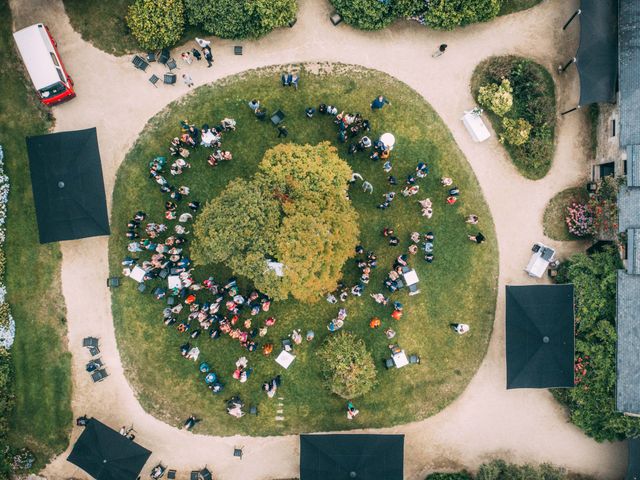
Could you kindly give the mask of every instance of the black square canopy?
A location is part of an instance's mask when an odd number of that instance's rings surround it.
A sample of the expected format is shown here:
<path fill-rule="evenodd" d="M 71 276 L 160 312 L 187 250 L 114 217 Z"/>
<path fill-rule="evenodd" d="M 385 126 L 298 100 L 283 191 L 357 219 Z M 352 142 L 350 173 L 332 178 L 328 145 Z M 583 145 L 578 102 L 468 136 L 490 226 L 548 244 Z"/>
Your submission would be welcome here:
<path fill-rule="evenodd" d="M 573 285 L 559 285 L 506 286 L 506 340 L 507 388 L 537 388 L 574 387 L 574 324 Z"/>
<path fill-rule="evenodd" d="M 300 480 L 403 480 L 404 435 L 385 435 L 338 434 L 334 435 L 300 435 Z"/>
<path fill-rule="evenodd" d="M 40 243 L 45 243 L 110 234 L 109 228 L 106 201 L 101 164 L 95 128 L 83 130 L 64 132 L 26 138 L 29 158 L 31 177 L 39 233 Z"/>
<path fill-rule="evenodd" d="M 67 460 L 81 468 L 97 480 L 136 480 L 149 457 L 151 452 L 114 430 L 95 419 L 91 418 L 87 422 L 86 427 L 74 446 L 72 451 Z"/>
<path fill-rule="evenodd" d="M 617 53 L 618 47 L 617 27 L 618 17 L 618 0 L 582 0 L 580 6 L 581 13 L 580 18 L 581 31 L 579 48 L 576 56 L 580 82 L 580 96 L 579 105 L 584 106 L 592 103 L 603 102 L 613 102 L 615 99 L 617 79 L 618 59 Z"/>

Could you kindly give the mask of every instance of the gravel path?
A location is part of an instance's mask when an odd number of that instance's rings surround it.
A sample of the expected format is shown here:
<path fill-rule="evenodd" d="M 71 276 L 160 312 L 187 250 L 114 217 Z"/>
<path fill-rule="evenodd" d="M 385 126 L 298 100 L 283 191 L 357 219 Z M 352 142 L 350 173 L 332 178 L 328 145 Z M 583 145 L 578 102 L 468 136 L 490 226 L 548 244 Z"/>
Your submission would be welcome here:
<path fill-rule="evenodd" d="M 499 294 L 494 331 L 486 358 L 465 392 L 444 411 L 426 420 L 379 431 L 405 434 L 405 478 L 420 480 L 433 469 L 465 467 L 472 470 L 489 458 L 498 457 L 517 462 L 549 462 L 601 478 L 621 478 L 626 464 L 626 444 L 595 443 L 568 422 L 566 413 L 546 390 L 505 390 L 504 333 L 504 285 L 532 283 L 523 271 L 533 241 L 544 240 L 566 255 L 582 248 L 582 244 L 553 242 L 542 235 L 542 217 L 545 205 L 554 194 L 587 178 L 588 123 L 580 111 L 559 119 L 557 149 L 552 170 L 542 181 L 523 180 L 494 136 L 482 144 L 473 143 L 459 120 L 464 110 L 474 105 L 468 87 L 473 68 L 489 55 L 516 54 L 531 57 L 554 72 L 560 111 L 575 105 L 578 95 L 578 77 L 573 67 L 561 78 L 555 74 L 556 65 L 573 55 L 577 46 L 579 27 L 575 22 L 565 33 L 560 28 L 578 5 L 578 0 L 548 0 L 532 10 L 451 32 L 437 33 L 405 21 L 376 34 L 356 31 L 344 24 L 334 28 L 327 19 L 331 8 L 326 0 L 299 0 L 300 12 L 295 28 L 278 30 L 258 42 L 242 42 L 246 54 L 234 57 L 230 41 L 214 41 L 215 68 L 207 69 L 204 61 L 189 67 L 196 86 L 255 67 L 292 62 L 328 61 L 356 64 L 385 71 L 411 86 L 429 102 L 444 120 L 475 171 L 493 214 L 499 241 L 500 259 Z M 168 426 L 143 411 L 124 375 L 115 340 L 109 294 L 104 282 L 108 275 L 107 237 L 62 243 L 62 283 L 68 312 L 69 348 L 73 355 L 73 413 L 94 415 L 114 427 L 134 423 L 139 442 L 154 452 L 150 463 L 159 460 L 184 473 L 208 463 L 218 479 L 266 479 L 298 476 L 298 436 L 256 438 L 246 437 L 221 438 L 196 435 Z M 148 75 L 134 69 L 128 57 L 116 58 L 94 48 L 71 29 L 60 0 L 10 0 L 16 29 L 41 21 L 48 24 L 57 39 L 62 56 L 76 84 L 78 98 L 54 109 L 57 131 L 97 126 L 107 195 L 110 202 L 117 169 L 148 119 L 170 102 L 189 92 L 180 82 L 174 87 L 153 88 L 147 81 Z M 93 386 L 83 368 L 87 357 L 80 340 L 87 335 L 99 335 L 110 378 Z M 49 479 L 88 478 L 66 461 L 66 453 L 54 460 L 44 472 Z M 441 42 L 449 45 L 446 55 L 432 60 L 431 53 Z M 245 446 L 245 458 L 241 461 L 231 456 L 233 445 Z M 72 441 L 81 433 L 74 428 Z"/>

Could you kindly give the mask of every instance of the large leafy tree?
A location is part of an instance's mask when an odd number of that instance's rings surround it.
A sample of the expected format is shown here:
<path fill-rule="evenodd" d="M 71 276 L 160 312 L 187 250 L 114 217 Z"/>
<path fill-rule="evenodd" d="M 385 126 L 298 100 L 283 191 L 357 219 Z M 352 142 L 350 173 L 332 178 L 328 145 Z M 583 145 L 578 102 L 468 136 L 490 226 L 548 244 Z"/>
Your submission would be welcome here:
<path fill-rule="evenodd" d="M 185 0 L 185 6 L 187 19 L 190 24 L 199 26 L 211 34 L 224 38 L 232 38 L 259 37 L 276 28 L 287 25 L 295 19 L 297 11 L 297 5 L 296 0 Z"/>
<path fill-rule="evenodd" d="M 369 392 L 376 385 L 376 370 L 371 353 L 367 350 L 365 342 L 352 333 L 342 332 L 329 336 L 317 354 L 321 358 L 326 382 L 332 392 L 346 399 L 351 399 L 359 397 Z"/>
<path fill-rule="evenodd" d="M 353 255 L 353 248 L 358 240 L 357 214 L 347 198 L 347 182 L 351 174 L 349 166 L 337 156 L 336 149 L 325 142 L 316 146 L 283 144 L 267 151 L 254 178 L 249 181 L 239 180 L 231 182 L 221 194 L 205 206 L 194 226 L 193 258 L 199 265 L 215 262 L 227 264 L 235 273 L 251 279 L 257 288 L 276 299 L 283 299 L 290 295 L 301 301 L 315 301 L 324 293 L 335 289 L 345 261 Z M 284 264 L 283 276 L 279 277 L 266 265 L 269 258 Z"/>
<path fill-rule="evenodd" d="M 154 50 L 175 45 L 180 39 L 184 30 L 184 7 L 183 0 L 136 0 L 129 8 L 126 20 L 131 32 L 143 49 Z"/>
<path fill-rule="evenodd" d="M 622 266 L 617 251 L 612 248 L 591 255 L 577 254 L 562 266 L 558 281 L 574 283 L 575 289 L 576 341 L 576 386 L 571 389 L 554 390 L 554 395 L 569 408 L 572 422 L 598 441 L 611 440 L 619 440 L 640 434 L 640 419 L 623 415 L 617 411 L 615 399 L 616 365 L 615 361 L 616 349 L 615 315 L 616 309 L 616 271 Z"/>

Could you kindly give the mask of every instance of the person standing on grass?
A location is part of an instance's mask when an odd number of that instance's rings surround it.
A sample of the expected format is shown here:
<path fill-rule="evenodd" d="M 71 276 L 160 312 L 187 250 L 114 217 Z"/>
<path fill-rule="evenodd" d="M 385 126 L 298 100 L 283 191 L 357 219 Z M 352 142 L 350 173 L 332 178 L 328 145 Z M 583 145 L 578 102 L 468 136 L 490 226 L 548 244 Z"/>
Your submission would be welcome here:
<path fill-rule="evenodd" d="M 288 135 L 288 131 L 286 126 L 284 125 L 279 125 L 278 128 L 278 138 L 285 137 L 285 139 Z"/>
<path fill-rule="evenodd" d="M 387 105 L 391 106 L 391 104 L 384 96 L 380 95 L 377 98 L 372 101 L 371 106 L 371 110 L 380 110 L 386 105 Z"/>
<path fill-rule="evenodd" d="M 444 54 L 448 46 L 447 44 L 441 44 L 438 48 L 438 50 L 431 56 L 434 58 L 436 58 Z"/>
<path fill-rule="evenodd" d="M 194 84 L 192 77 L 189 74 L 185 73 L 183 74 L 182 75 L 183 81 L 188 88 L 192 87 Z"/>

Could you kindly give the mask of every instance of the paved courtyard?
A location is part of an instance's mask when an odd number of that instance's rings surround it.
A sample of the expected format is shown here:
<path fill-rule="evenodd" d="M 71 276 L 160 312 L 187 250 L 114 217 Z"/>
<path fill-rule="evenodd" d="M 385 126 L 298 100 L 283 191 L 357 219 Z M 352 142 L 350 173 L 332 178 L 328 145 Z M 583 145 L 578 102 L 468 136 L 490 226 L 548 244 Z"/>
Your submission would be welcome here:
<path fill-rule="evenodd" d="M 504 350 L 504 286 L 533 282 L 523 271 L 533 242 L 542 240 L 566 256 L 584 247 L 579 242 L 561 243 L 543 237 L 542 218 L 545 205 L 554 194 L 585 179 L 588 173 L 588 126 L 585 114 L 578 112 L 558 119 L 556 154 L 551 172 L 541 181 L 528 181 L 518 173 L 495 136 L 480 145 L 472 142 L 459 117 L 474 104 L 468 85 L 475 65 L 490 55 L 517 54 L 532 58 L 554 73 L 560 111 L 576 105 L 579 92 L 577 74 L 573 67 L 559 78 L 554 69 L 576 51 L 579 29 L 576 21 L 565 33 L 560 28 L 578 5 L 578 0 L 548 0 L 530 10 L 451 32 L 434 32 L 405 21 L 380 32 L 360 32 L 342 24 L 335 28 L 329 21 L 330 4 L 325 0 L 299 0 L 300 11 L 294 28 L 281 29 L 256 42 L 243 41 L 245 55 L 233 56 L 232 41 L 213 41 L 215 66 L 207 70 L 205 61 L 184 69 L 200 85 L 250 69 L 271 65 L 306 62 L 338 62 L 382 70 L 411 86 L 439 113 L 474 170 L 492 212 L 499 243 L 499 293 L 493 334 L 484 362 L 464 393 L 455 402 L 431 419 L 375 432 L 405 434 L 405 475 L 408 480 L 418 480 L 434 469 L 463 467 L 473 469 L 489 458 L 499 457 L 516 462 L 549 462 L 601 478 L 621 478 L 626 467 L 626 443 L 596 443 L 567 421 L 567 414 L 547 390 L 506 390 Z M 176 429 L 145 413 L 126 379 L 116 345 L 109 292 L 104 284 L 108 274 L 106 236 L 62 243 L 62 283 L 67 309 L 69 348 L 73 355 L 73 414 L 90 414 L 115 427 L 133 424 L 140 443 L 154 452 L 150 462 L 158 461 L 184 472 L 207 464 L 219 479 L 268 479 L 298 476 L 298 436 L 256 438 L 203 436 Z M 131 66 L 131 57 L 113 57 L 93 47 L 72 30 L 60 0 L 11 0 L 16 29 L 38 22 L 47 23 L 57 39 L 62 56 L 75 83 L 78 98 L 55 108 L 56 132 L 97 126 L 107 197 L 110 202 L 117 169 L 148 120 L 170 102 L 190 92 L 182 84 L 152 88 L 145 75 Z M 87 356 L 80 339 L 88 335 L 98 336 L 111 377 L 94 386 L 84 371 Z M 84 473 L 67 462 L 63 453 L 44 470 L 49 479 L 85 478 Z M 450 45 L 445 55 L 435 60 L 430 55 L 441 42 Z M 241 462 L 231 454 L 234 445 L 244 445 L 245 457 Z M 75 428 L 72 441 L 81 433 Z"/>

